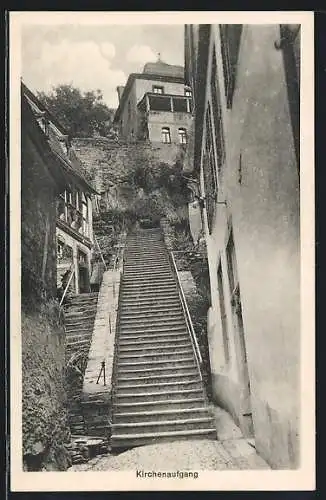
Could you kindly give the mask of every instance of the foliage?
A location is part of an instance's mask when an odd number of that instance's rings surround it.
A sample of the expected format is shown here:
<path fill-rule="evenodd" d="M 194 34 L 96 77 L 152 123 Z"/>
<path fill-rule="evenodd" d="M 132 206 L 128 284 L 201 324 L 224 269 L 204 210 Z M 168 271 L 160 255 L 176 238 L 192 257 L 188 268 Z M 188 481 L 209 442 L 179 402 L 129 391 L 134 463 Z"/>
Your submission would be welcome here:
<path fill-rule="evenodd" d="M 74 87 L 70 84 L 62 84 L 53 88 L 51 92 L 47 93 L 43 92 L 38 92 L 38 97 L 50 111 L 55 115 L 58 120 L 67 130 L 72 137 L 91 137 L 95 135 L 108 136 L 112 128 L 112 123 L 114 111 L 107 106 L 103 101 L 101 90 L 82 92 L 78 88 Z"/>
<path fill-rule="evenodd" d="M 176 165 L 170 165 L 163 162 L 156 164 L 150 164 L 146 159 L 143 161 L 137 160 L 133 170 L 129 171 L 124 178 L 124 183 L 130 187 L 133 193 L 133 199 L 129 205 L 136 219 L 147 217 L 158 219 L 165 217 L 178 221 L 179 217 L 176 212 L 179 208 L 183 207 L 186 201 L 186 186 L 185 181 L 182 175 L 182 169 Z"/>

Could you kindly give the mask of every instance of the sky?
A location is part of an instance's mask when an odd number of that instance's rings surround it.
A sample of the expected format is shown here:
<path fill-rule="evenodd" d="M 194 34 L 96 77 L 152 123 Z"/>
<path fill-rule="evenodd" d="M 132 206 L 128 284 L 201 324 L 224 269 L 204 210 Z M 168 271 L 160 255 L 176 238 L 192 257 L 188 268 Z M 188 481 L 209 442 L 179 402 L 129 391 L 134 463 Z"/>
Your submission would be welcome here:
<path fill-rule="evenodd" d="M 24 83 L 33 91 L 50 91 L 52 87 L 58 84 L 71 83 L 82 91 L 98 89 L 102 91 L 104 101 L 109 107 L 116 108 L 118 104 L 116 86 L 125 84 L 130 73 L 135 72 L 142 72 L 145 62 L 156 61 L 159 53 L 162 60 L 167 63 L 172 64 L 184 65 L 184 28 L 182 24 L 166 25 L 81 25 L 64 24 L 52 25 L 29 25 L 24 26 L 22 30 L 22 75 Z"/>

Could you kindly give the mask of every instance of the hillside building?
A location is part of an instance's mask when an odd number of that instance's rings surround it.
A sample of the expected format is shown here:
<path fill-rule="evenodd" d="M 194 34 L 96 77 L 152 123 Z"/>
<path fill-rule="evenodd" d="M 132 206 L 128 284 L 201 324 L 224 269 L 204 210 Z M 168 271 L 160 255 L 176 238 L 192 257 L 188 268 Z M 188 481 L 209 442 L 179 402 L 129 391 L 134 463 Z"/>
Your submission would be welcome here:
<path fill-rule="evenodd" d="M 72 272 L 74 273 L 71 283 L 71 291 L 76 294 L 90 291 L 91 259 L 94 242 L 92 222 L 92 202 L 91 198 L 95 191 L 85 178 L 82 169 L 81 164 L 71 146 L 70 139 L 65 130 L 57 120 L 28 88 L 22 83 L 22 93 L 35 118 L 40 130 L 38 135 L 42 136 L 42 140 L 48 151 L 46 158 L 56 175 L 61 177 L 63 182 L 56 198 L 56 261 L 57 287 L 64 285 Z"/>
<path fill-rule="evenodd" d="M 119 105 L 114 118 L 114 122 L 118 127 L 121 138 L 130 141 L 145 141 L 165 145 L 165 149 L 177 146 L 183 146 L 187 143 L 188 133 L 192 117 L 192 100 L 190 87 L 184 84 L 184 70 L 182 66 L 171 65 L 165 63 L 159 59 L 156 63 L 146 63 L 142 73 L 133 73 L 129 75 L 126 85 L 118 87 Z"/>

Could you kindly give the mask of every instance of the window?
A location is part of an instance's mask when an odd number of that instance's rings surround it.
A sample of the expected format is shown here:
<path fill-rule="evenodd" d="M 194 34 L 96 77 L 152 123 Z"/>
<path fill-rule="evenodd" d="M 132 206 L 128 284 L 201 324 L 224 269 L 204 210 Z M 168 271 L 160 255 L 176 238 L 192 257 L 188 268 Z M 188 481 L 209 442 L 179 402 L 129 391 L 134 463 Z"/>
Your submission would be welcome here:
<path fill-rule="evenodd" d="M 57 256 L 58 260 L 61 260 L 63 256 L 64 248 L 65 244 L 62 240 L 58 239 L 57 240 Z"/>
<path fill-rule="evenodd" d="M 181 144 L 187 144 L 187 133 L 185 128 L 179 128 L 178 132 L 179 138 L 180 145 Z"/>
<path fill-rule="evenodd" d="M 231 298 L 236 291 L 236 289 L 238 286 L 238 280 L 236 260 L 235 249 L 233 234 L 232 228 L 231 230 L 226 250 L 227 262 L 229 279 Z"/>
<path fill-rule="evenodd" d="M 185 96 L 190 97 L 192 96 L 192 91 L 189 89 L 185 89 L 184 94 Z"/>
<path fill-rule="evenodd" d="M 222 25 L 221 23 L 220 27 L 221 45 L 223 68 L 225 84 L 225 93 L 227 100 L 227 107 L 231 109 L 233 96 L 235 86 L 236 72 L 242 29 L 242 25 Z"/>
<path fill-rule="evenodd" d="M 153 86 L 153 93 L 160 94 L 164 94 L 164 87 L 162 86 Z"/>
<path fill-rule="evenodd" d="M 162 130 L 162 142 L 165 143 L 171 143 L 171 139 L 170 130 L 168 127 L 163 127 Z"/>
<path fill-rule="evenodd" d="M 221 175 L 222 173 L 222 168 L 225 161 L 225 145 L 223 128 L 221 106 L 220 91 L 217 78 L 217 73 L 216 54 L 214 48 L 213 53 L 211 79 L 212 108 L 212 110 L 214 121 L 215 137 L 217 164 L 218 173 Z"/>
<path fill-rule="evenodd" d="M 227 324 L 227 320 L 225 306 L 223 279 L 221 262 L 220 261 L 218 268 L 217 274 L 218 288 L 219 302 L 220 310 L 221 324 L 222 328 L 223 344 L 226 364 L 230 360 L 229 346 L 228 329 Z"/>
<path fill-rule="evenodd" d="M 183 97 L 181 98 L 173 98 L 173 111 L 176 112 L 188 112 L 187 101 L 188 100 Z"/>
<path fill-rule="evenodd" d="M 205 128 L 206 132 L 206 138 L 203 159 L 203 169 L 206 206 L 209 233 L 211 233 L 214 214 L 218 191 L 218 187 L 216 171 L 216 164 L 213 143 L 213 139 L 211 121 L 211 114 L 210 107 L 208 107 L 206 115 L 206 124 Z"/>
<path fill-rule="evenodd" d="M 157 111 L 172 111 L 171 106 L 171 101 L 170 97 L 164 96 L 155 96 L 151 95 L 150 94 L 149 99 L 150 110 Z"/>
<path fill-rule="evenodd" d="M 88 217 L 89 219 L 87 199 L 84 193 L 76 191 L 71 192 L 65 191 L 64 195 L 60 195 L 57 201 L 57 218 L 67 224 L 75 231 L 88 237 L 89 235 L 89 230 Z"/>
<path fill-rule="evenodd" d="M 57 237 L 57 259 L 60 264 L 69 263 L 71 263 L 73 258 L 73 248 L 68 245 L 59 237 L 58 239 Z"/>

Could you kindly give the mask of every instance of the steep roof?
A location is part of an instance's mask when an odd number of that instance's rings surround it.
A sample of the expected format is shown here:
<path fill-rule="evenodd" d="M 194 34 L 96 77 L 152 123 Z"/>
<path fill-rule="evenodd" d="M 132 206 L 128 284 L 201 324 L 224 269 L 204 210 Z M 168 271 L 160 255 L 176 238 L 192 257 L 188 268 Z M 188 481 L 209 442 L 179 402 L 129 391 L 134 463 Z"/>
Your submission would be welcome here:
<path fill-rule="evenodd" d="M 64 181 L 67 188 L 77 184 L 84 192 L 98 194 L 85 177 L 81 162 L 76 155 L 75 151 L 70 147 L 64 148 L 63 144 L 69 145 L 70 139 L 64 128 L 60 123 L 48 110 L 32 92 L 22 82 L 21 87 L 22 111 L 22 125 L 28 121 L 29 125 L 32 129 L 34 137 L 38 136 L 38 142 L 45 151 L 47 150 L 47 157 L 50 150 L 52 156 L 58 161 L 49 163 L 49 169 L 52 169 L 51 174 L 56 179 L 60 179 L 60 184 Z M 48 119 L 48 130 L 46 135 L 37 122 L 37 117 L 40 112 Z M 60 169 L 56 173 L 54 169 Z M 34 124 L 31 115 L 34 119 Z"/>

